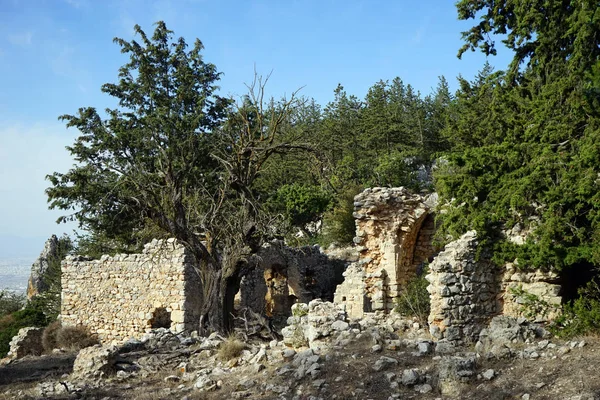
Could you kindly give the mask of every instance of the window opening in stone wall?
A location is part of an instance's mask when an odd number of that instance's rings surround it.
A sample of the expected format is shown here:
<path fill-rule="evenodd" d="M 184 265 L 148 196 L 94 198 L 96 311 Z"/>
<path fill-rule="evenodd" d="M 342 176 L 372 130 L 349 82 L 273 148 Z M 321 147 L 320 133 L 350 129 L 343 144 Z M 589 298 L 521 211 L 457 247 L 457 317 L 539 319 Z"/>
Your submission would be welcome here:
<path fill-rule="evenodd" d="M 372 303 L 370 298 L 366 295 L 364 295 L 363 308 L 363 312 L 372 312 Z"/>
<path fill-rule="evenodd" d="M 161 307 L 155 309 L 153 313 L 152 319 L 151 319 L 149 324 L 152 329 L 160 328 L 164 328 L 169 329 L 171 326 L 171 313 L 165 308 Z"/>
<path fill-rule="evenodd" d="M 281 265 L 275 264 L 264 272 L 265 281 L 267 288 L 267 293 L 265 296 L 266 315 L 270 317 L 278 315 L 288 314 L 291 304 L 288 304 L 290 294 L 289 290 L 287 272 L 286 268 Z"/>

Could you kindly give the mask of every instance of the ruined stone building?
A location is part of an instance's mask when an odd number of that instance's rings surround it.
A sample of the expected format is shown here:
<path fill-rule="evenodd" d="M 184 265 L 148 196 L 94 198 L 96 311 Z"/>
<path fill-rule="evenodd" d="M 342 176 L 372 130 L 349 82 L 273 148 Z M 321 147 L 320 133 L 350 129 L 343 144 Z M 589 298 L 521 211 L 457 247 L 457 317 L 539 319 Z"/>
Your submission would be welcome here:
<path fill-rule="evenodd" d="M 422 272 L 423 264 L 428 263 L 427 279 L 431 306 L 429 318 L 430 332 L 435 339 L 462 342 L 478 335 L 492 317 L 500 314 L 518 316 L 522 313 L 523 300 L 518 294 L 519 290 L 530 293 L 551 305 L 559 305 L 561 301 L 559 294 L 561 288 L 556 274 L 542 271 L 519 272 L 512 262 L 500 269 L 483 257 L 477 257 L 477 244 L 476 231 L 468 232 L 457 240 L 446 245 L 442 250 L 436 247 L 433 238 L 435 231 L 434 210 L 438 196 L 415 194 L 404 188 L 370 188 L 355 197 L 356 236 L 355 241 L 359 255 L 358 261 L 350 265 L 344 273 L 345 281 L 336 289 L 335 302 L 344 303 L 350 316 L 358 318 L 371 311 L 391 311 L 410 280 Z"/>
<path fill-rule="evenodd" d="M 500 268 L 484 258 L 476 256 L 478 243 L 475 232 L 469 232 L 441 249 L 434 244 L 436 195 L 415 194 L 404 188 L 370 188 L 355 197 L 356 244 L 357 260 L 351 264 L 325 256 L 316 245 L 290 249 L 278 241 L 266 244 L 251 258 L 249 272 L 243 277 L 238 295 L 238 307 L 246 308 L 280 321 L 290 315 L 291 306 L 297 302 L 307 303 L 316 298 L 343 303 L 350 318 L 358 318 L 371 311 L 391 312 L 412 279 L 426 271 L 431 305 L 429 318 L 430 332 L 435 339 L 462 342 L 476 336 L 492 317 L 500 314 L 518 316 L 522 311 L 523 298 L 518 294 L 525 292 L 535 295 L 549 304 L 561 304 L 561 287 L 557 274 L 536 271 L 522 272 L 512 262 Z M 198 329 L 202 291 L 201 283 L 190 254 L 173 239 L 148 243 L 141 254 L 105 256 L 98 260 L 89 260 L 79 257 L 69 257 L 62 263 L 62 297 L 61 320 L 68 325 L 85 325 L 103 341 L 120 341 L 143 334 L 148 328 L 165 327 L 177 332 Z"/>
<path fill-rule="evenodd" d="M 103 342 L 120 342 L 132 337 L 139 337 L 149 329 L 163 327 L 176 332 L 198 330 L 202 300 L 202 285 L 191 255 L 173 239 L 153 241 L 145 246 L 141 254 L 124 254 L 113 256 L 104 256 L 97 260 L 69 256 L 62 263 L 62 283 L 61 320 L 64 325 L 84 325 Z M 319 247 L 309 246 L 297 249 L 288 248 L 279 241 L 265 245 L 252 259 L 250 271 L 241 283 L 239 297 L 242 307 L 247 307 L 258 313 L 273 317 L 287 317 L 290 313 L 291 305 L 298 301 L 305 302 L 318 298 L 333 300 L 334 289 L 342 280 L 343 262 L 332 260 L 320 252 Z"/>
<path fill-rule="evenodd" d="M 90 260 L 80 257 L 67 257 L 62 264 L 62 295 L 60 320 L 66 325 L 85 325 L 104 342 L 121 341 L 143 334 L 147 329 L 164 327 L 176 332 L 197 330 L 202 295 L 200 279 L 194 268 L 191 255 L 173 239 L 153 241 L 145 246 L 142 254 L 103 256 L 98 260 Z"/>
<path fill-rule="evenodd" d="M 342 274 L 346 266 L 344 261 L 333 259 L 323 254 L 318 246 L 306 246 L 299 248 L 291 248 L 286 246 L 279 240 L 264 246 L 252 259 L 253 266 L 250 272 L 243 277 L 240 290 L 241 307 L 247 307 L 258 313 L 273 317 L 287 318 L 290 314 L 291 306 L 297 302 L 306 303 L 317 298 L 333 302 L 335 287 L 343 281 Z"/>
<path fill-rule="evenodd" d="M 354 240 L 359 252 L 359 260 L 348 267 L 344 274 L 345 282 L 336 290 L 335 301 L 346 303 L 349 316 L 360 317 L 365 312 L 381 310 L 386 311 L 393 309 L 403 287 L 413 278 L 426 262 L 431 260 L 438 250 L 433 243 L 434 225 L 433 210 L 436 204 L 436 195 L 425 196 L 413 193 L 407 189 L 401 188 L 375 188 L 367 189 L 355 197 L 356 236 Z"/>

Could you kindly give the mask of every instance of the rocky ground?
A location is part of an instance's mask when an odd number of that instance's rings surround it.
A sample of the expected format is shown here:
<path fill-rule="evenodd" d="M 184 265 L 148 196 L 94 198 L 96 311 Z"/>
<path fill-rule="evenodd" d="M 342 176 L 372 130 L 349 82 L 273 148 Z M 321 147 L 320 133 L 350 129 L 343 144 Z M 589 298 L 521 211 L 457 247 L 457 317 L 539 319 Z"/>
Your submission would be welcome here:
<path fill-rule="evenodd" d="M 131 340 L 120 346 L 95 346 L 82 350 L 78 355 L 59 352 L 39 357 L 28 356 L 0 367 L 0 399 L 237 399 L 436 399 L 449 398 L 478 399 L 600 399 L 600 381 L 596 377 L 600 371 L 600 339 L 589 337 L 566 341 L 553 338 L 541 327 L 506 317 L 496 317 L 474 345 L 457 347 L 444 340 L 433 344 L 424 326 L 395 314 L 386 316 L 374 314 L 359 320 L 348 320 L 342 307 L 314 300 L 308 305 L 296 304 L 281 340 L 270 340 L 258 330 L 245 328 L 256 333 L 243 339 L 242 345 L 231 338 L 175 335 L 163 329 L 151 331 L 140 340 Z"/>

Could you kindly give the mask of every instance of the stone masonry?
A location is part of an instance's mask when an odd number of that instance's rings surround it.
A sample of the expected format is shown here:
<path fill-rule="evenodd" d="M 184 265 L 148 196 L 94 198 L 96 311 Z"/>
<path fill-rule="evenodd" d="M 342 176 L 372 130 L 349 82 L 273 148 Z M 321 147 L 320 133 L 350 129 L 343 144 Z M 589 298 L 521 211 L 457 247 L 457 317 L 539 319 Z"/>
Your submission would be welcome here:
<path fill-rule="evenodd" d="M 538 271 L 519 271 L 514 263 L 509 263 L 502 269 L 491 262 L 477 256 L 478 245 L 475 231 L 468 232 L 459 239 L 449 243 L 441 253 L 432 240 L 435 230 L 434 208 L 437 202 L 436 194 L 425 196 L 412 193 L 404 188 L 374 188 L 366 190 L 355 197 L 356 236 L 354 240 L 359 254 L 359 260 L 350 264 L 344 273 L 344 282 L 338 286 L 334 298 L 335 303 L 344 303 L 350 318 L 361 318 L 365 312 L 380 311 L 387 312 L 393 308 L 406 283 L 422 272 L 425 263 L 430 262 L 428 275 L 431 310 L 429 318 L 430 329 L 434 338 L 460 344 L 473 340 L 495 315 L 522 316 L 527 300 L 533 295 L 548 307 L 534 318 L 539 321 L 552 319 L 561 301 L 559 276 L 554 273 Z M 527 230 L 513 228 L 506 236 L 517 244 L 524 243 Z"/>
<path fill-rule="evenodd" d="M 476 255 L 478 242 L 475 231 L 470 231 L 457 240 L 450 243 L 435 258 L 429 266 L 430 272 L 426 277 L 430 284 L 427 289 L 430 294 L 431 308 L 429 318 L 430 332 L 434 338 L 439 340 L 444 339 L 457 343 L 468 342 L 476 339 L 482 329 L 487 326 L 492 317 L 499 314 L 498 298 L 500 291 L 500 274 L 494 264 L 485 260 L 477 260 Z"/>
<path fill-rule="evenodd" d="M 437 197 L 433 195 L 426 196 L 412 193 L 407 189 L 401 188 L 375 188 L 367 189 L 355 197 L 354 202 L 357 232 L 354 240 L 359 252 L 359 261 L 348 268 L 344 275 L 346 279 L 336 290 L 335 302 L 345 302 L 350 316 L 359 317 L 365 312 L 380 310 L 389 311 L 394 307 L 396 298 L 400 295 L 402 289 L 417 273 L 422 264 L 435 254 L 436 250 L 431 241 L 434 231 L 434 220 L 430 215 L 435 205 Z"/>
<path fill-rule="evenodd" d="M 527 302 L 525 298 L 520 293 L 532 295 L 541 300 L 547 304 L 547 309 L 540 309 L 541 313 L 535 317 L 538 322 L 551 320 L 557 316 L 557 312 L 562 302 L 562 298 L 559 294 L 561 290 L 559 282 L 559 276 L 556 272 L 536 270 L 532 271 L 520 271 L 514 263 L 506 264 L 504 273 L 502 279 L 502 294 L 500 298 L 502 309 L 502 314 L 515 317 L 523 316 L 523 308 Z"/>
<path fill-rule="evenodd" d="M 298 302 L 305 303 L 318 298 L 328 301 L 333 300 L 334 289 L 343 280 L 342 275 L 345 265 L 343 261 L 330 258 L 321 252 L 319 246 L 306 246 L 299 248 L 292 248 L 285 246 L 280 240 L 265 244 L 251 259 L 252 269 L 243 277 L 240 288 L 241 306 L 247 307 L 260 314 L 264 314 L 270 317 L 288 317 L 291 312 L 291 306 Z"/>
<path fill-rule="evenodd" d="M 81 257 L 68 256 L 62 263 L 62 298 L 60 319 L 64 325 L 84 325 L 103 342 L 121 342 L 129 338 L 143 335 L 148 329 L 160 327 L 168 328 L 175 332 L 196 330 L 198 326 L 202 292 L 200 278 L 195 270 L 192 256 L 172 238 L 167 240 L 155 240 L 145 246 L 142 254 L 103 256 L 98 260 L 87 260 Z"/>

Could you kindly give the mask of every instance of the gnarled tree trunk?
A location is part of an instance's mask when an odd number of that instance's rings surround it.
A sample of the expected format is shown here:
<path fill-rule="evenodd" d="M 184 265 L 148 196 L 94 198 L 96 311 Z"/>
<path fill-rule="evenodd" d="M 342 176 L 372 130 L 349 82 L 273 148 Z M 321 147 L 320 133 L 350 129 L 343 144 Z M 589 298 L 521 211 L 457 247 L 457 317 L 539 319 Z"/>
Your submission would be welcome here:
<path fill-rule="evenodd" d="M 239 268 L 233 268 L 233 270 L 226 268 L 216 268 L 203 265 L 199 271 L 202 282 L 203 300 L 201 308 L 199 330 L 200 334 L 205 334 L 213 332 L 228 333 L 233 330 L 234 304 L 235 296 L 240 287 L 241 277 Z"/>

